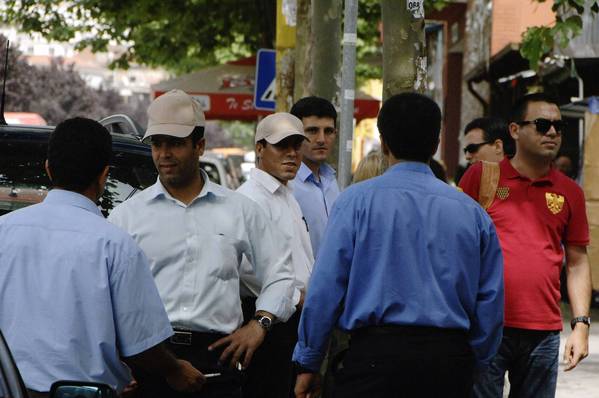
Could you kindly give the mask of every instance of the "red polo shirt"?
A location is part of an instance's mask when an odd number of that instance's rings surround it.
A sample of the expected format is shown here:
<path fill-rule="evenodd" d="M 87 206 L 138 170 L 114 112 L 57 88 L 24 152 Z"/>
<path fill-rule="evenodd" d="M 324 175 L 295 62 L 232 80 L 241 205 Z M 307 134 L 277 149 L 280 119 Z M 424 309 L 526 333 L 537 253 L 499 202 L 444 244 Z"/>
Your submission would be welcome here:
<path fill-rule="evenodd" d="M 505 327 L 541 330 L 561 330 L 562 324 L 559 304 L 560 296 L 560 273 L 564 254 L 563 245 L 586 246 L 589 242 L 589 232 L 583 192 L 577 184 L 563 174 L 552 168 L 547 176 L 534 180 L 521 176 L 506 157 L 500 164 L 500 177 L 497 192 L 491 205 L 487 210 L 495 224 L 504 257 L 505 305 Z M 477 201 L 483 163 L 478 162 L 470 167 L 460 181 L 459 185 L 462 190 Z"/>

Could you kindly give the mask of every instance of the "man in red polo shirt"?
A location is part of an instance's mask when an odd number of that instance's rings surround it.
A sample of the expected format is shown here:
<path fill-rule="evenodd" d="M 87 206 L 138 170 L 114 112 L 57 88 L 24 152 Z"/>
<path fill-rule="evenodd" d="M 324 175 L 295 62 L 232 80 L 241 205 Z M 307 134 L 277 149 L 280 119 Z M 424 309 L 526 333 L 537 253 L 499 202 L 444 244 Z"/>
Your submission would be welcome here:
<path fill-rule="evenodd" d="M 586 250 L 589 240 L 588 226 L 583 192 L 577 184 L 551 166 L 560 147 L 563 124 L 557 104 L 544 94 L 532 94 L 521 99 L 514 108 L 510 125 L 510 133 L 516 143 L 516 155 L 511 159 L 506 158 L 500 162 L 500 176 L 493 202 L 487 210 L 495 224 L 504 256 L 505 302 L 504 335 L 500 349 L 489 367 L 480 374 L 474 388 L 474 397 L 502 397 L 505 371 L 509 374 L 511 397 L 554 397 L 557 377 L 559 342 L 559 332 L 562 328 L 560 309 L 560 272 L 564 254 L 566 258 L 569 296 L 573 317 L 571 325 L 573 330 L 566 342 L 564 358 L 567 370 L 571 370 L 588 355 L 589 309 L 591 294 L 590 267 Z M 460 188 L 477 201 L 481 182 L 482 162 L 471 166 L 460 181 Z"/>

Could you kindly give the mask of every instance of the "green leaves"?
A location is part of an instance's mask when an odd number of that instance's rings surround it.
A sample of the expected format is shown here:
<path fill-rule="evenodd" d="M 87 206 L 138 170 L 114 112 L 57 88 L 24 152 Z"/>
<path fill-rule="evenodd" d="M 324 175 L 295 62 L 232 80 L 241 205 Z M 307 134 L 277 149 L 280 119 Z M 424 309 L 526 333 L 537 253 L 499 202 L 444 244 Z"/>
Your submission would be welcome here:
<path fill-rule="evenodd" d="M 551 26 L 530 27 L 524 32 L 520 50 L 521 55 L 529 61 L 531 69 L 538 70 L 540 62 L 544 56 L 551 52 L 557 44 L 561 49 L 566 47 L 570 41 L 581 33 L 583 28 L 583 23 L 582 16 L 585 10 L 585 0 L 555 0 L 551 10 L 557 13 L 555 25 Z M 599 0 L 592 0 L 590 6 L 590 12 L 595 18 L 599 12 Z M 546 0 L 535 0 L 542 4 Z"/>

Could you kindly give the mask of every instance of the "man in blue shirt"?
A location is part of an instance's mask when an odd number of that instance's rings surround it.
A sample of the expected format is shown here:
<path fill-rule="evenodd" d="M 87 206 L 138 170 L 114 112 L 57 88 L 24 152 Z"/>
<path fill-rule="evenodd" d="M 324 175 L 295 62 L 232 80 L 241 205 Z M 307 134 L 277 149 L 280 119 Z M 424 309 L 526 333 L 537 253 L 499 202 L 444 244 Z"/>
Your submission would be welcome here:
<path fill-rule="evenodd" d="M 297 397 L 304 397 L 318 389 L 318 371 L 325 353 L 330 332 L 335 326 L 351 334 L 350 348 L 336 377 L 334 395 L 340 397 L 387 397 L 394 396 L 445 397 L 466 397 L 470 394 L 475 366 L 483 366 L 493 357 L 500 343 L 503 317 L 503 268 L 501 251 L 493 224 L 483 209 L 467 196 L 434 177 L 427 163 L 438 147 L 441 116 L 438 106 L 427 97 L 412 92 L 393 96 L 384 103 L 378 118 L 383 153 L 388 157 L 390 167 L 383 175 L 351 186 L 336 200 L 309 285 L 299 328 L 299 338 L 293 356 L 299 373 L 295 390 Z"/>
<path fill-rule="evenodd" d="M 304 132 L 309 140 L 304 142 L 301 149 L 303 160 L 293 182 L 293 193 L 299 204 L 308 226 L 314 257 L 317 255 L 331 209 L 335 200 L 339 194 L 339 188 L 337 183 L 335 170 L 325 162 L 334 145 L 337 131 L 335 126 L 337 114 L 333 105 L 327 99 L 312 96 L 303 98 L 296 102 L 289 112 L 303 121 Z"/>
<path fill-rule="evenodd" d="M 32 397 L 45 397 L 53 382 L 60 380 L 76 380 L 100 382 L 110 385 L 120 393 L 131 380 L 130 371 L 120 360 L 140 366 L 159 377 L 163 377 L 175 389 L 189 392 L 199 390 L 205 377 L 187 361 L 178 360 L 164 348 L 162 342 L 170 337 L 173 332 L 144 255 L 130 236 L 105 220 L 95 203 L 103 192 L 109 170 L 108 162 L 111 156 L 111 137 L 107 130 L 98 123 L 89 119 L 75 118 L 60 123 L 50 137 L 46 170 L 54 186 L 43 202 L 0 217 L 0 326 Z"/>

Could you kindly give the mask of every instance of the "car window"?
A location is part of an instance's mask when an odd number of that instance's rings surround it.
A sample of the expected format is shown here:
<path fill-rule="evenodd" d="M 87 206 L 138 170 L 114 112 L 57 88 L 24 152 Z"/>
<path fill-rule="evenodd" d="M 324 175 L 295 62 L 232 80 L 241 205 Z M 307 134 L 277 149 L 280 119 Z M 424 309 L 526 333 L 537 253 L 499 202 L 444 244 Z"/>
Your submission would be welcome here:
<path fill-rule="evenodd" d="M 42 201 L 47 192 L 50 182 L 44 169 L 44 164 L 46 156 L 46 143 L 27 141 L 7 141 L 0 144 L 0 215 Z"/>
<path fill-rule="evenodd" d="M 114 153 L 109 175 L 105 186 L 105 190 L 99 202 L 103 214 L 107 216 L 112 209 L 136 193 L 150 186 L 156 182 L 157 173 L 154 165 L 151 156 L 125 152 L 126 151 L 115 151 Z"/>
<path fill-rule="evenodd" d="M 215 164 L 202 161 L 200 162 L 200 166 L 208 175 L 209 179 L 213 182 L 217 184 L 222 185 L 222 182 L 220 178 L 219 172 Z"/>
<path fill-rule="evenodd" d="M 44 169 L 47 147 L 47 142 L 43 141 L 23 140 L 10 140 L 6 139 L 1 141 L 0 150 L 0 215 L 40 202 L 45 198 L 51 183 Z M 148 152 L 119 149 L 115 149 L 111 161 L 110 172 L 103 196 L 98 201 L 103 214 L 107 216 L 114 207 L 129 197 L 153 184 L 156 180 L 157 174 L 149 150 Z"/>

